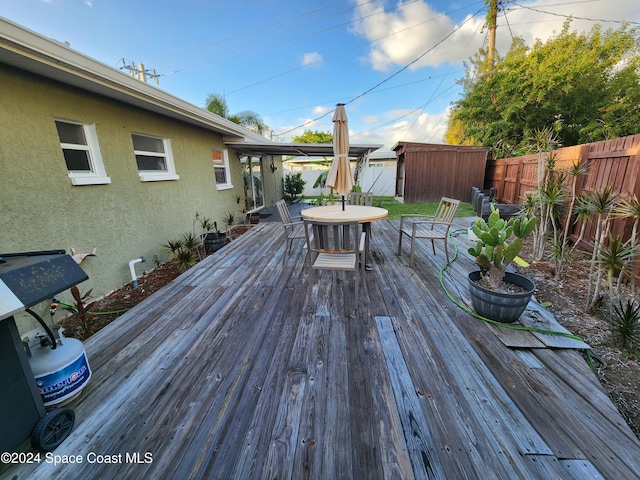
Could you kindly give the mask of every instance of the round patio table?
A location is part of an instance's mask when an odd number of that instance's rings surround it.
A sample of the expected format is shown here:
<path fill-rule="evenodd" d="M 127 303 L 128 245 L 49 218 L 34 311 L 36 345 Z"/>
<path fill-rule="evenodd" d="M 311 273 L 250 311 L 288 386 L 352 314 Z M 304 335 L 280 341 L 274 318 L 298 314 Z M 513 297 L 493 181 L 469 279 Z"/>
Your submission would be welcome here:
<path fill-rule="evenodd" d="M 365 241 L 365 264 L 370 271 L 369 254 L 369 247 L 371 231 L 371 222 L 384 219 L 388 216 L 388 210 L 378 207 L 354 205 L 345 205 L 345 209 L 343 210 L 342 204 L 328 206 L 312 207 L 301 211 L 301 215 L 303 219 L 323 221 L 357 221 L 363 225 L 363 230 L 366 234 Z"/>

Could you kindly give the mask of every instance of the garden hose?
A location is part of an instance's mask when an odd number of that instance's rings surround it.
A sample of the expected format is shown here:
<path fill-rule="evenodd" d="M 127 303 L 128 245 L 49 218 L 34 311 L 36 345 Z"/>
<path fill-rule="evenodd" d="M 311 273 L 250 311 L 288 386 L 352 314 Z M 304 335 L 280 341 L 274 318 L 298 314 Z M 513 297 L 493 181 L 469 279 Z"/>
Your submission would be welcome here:
<path fill-rule="evenodd" d="M 583 338 L 570 333 L 533 327 L 529 327 L 500 322 L 490 319 L 478 314 L 453 296 L 445 286 L 443 275 L 448 266 L 454 262 L 458 255 L 458 248 L 457 244 L 453 239 L 453 237 L 467 232 L 463 229 L 458 229 L 448 234 L 454 247 L 454 253 L 451 260 L 447 260 L 443 266 L 439 269 L 439 281 L 442 288 L 446 295 L 453 303 L 473 317 L 497 326 L 514 330 L 526 331 L 550 335 L 560 336 L 584 342 Z M 596 373 L 591 356 L 588 350 L 584 350 L 587 363 L 593 372 Z"/>

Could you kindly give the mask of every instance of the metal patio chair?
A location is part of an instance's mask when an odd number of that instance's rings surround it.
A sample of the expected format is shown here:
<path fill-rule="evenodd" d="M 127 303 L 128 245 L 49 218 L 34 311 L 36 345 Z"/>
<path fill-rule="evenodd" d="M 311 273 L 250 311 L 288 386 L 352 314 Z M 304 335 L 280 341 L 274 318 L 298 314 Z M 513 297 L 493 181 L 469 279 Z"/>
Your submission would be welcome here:
<path fill-rule="evenodd" d="M 445 254 L 449 262 L 448 245 L 448 239 L 449 231 L 459 205 L 461 201 L 443 196 L 433 216 L 413 214 L 404 214 L 400 216 L 398 255 L 401 255 L 403 235 L 407 235 L 411 239 L 410 258 L 410 266 L 412 269 L 414 265 L 415 243 L 417 239 L 424 239 L 431 240 L 434 256 L 435 254 L 435 247 L 434 240 L 444 240 Z"/>

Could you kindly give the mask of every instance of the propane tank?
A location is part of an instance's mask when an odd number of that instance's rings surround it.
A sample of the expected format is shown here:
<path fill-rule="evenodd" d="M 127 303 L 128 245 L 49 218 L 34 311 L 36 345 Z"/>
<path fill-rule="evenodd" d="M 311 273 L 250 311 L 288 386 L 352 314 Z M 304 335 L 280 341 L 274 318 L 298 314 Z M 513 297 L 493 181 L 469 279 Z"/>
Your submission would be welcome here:
<path fill-rule="evenodd" d="M 48 335 L 45 331 L 37 329 L 29 332 L 23 336 L 23 343 L 40 393 L 45 407 L 56 405 L 64 405 L 78 396 L 89 380 L 92 374 L 82 342 L 76 339 L 63 337 L 63 328 L 59 325 L 52 325 L 57 347 L 53 349 Z"/>

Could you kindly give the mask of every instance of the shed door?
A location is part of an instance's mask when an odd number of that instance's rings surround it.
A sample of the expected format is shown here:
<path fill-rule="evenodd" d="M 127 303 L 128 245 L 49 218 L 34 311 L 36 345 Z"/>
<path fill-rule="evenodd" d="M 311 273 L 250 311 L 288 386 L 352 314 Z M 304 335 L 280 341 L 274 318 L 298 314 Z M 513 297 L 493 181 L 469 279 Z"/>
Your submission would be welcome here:
<path fill-rule="evenodd" d="M 400 154 L 398 158 L 397 164 L 396 179 L 396 186 L 395 197 L 404 197 L 404 188 L 405 166 L 405 158 L 404 154 Z"/>

